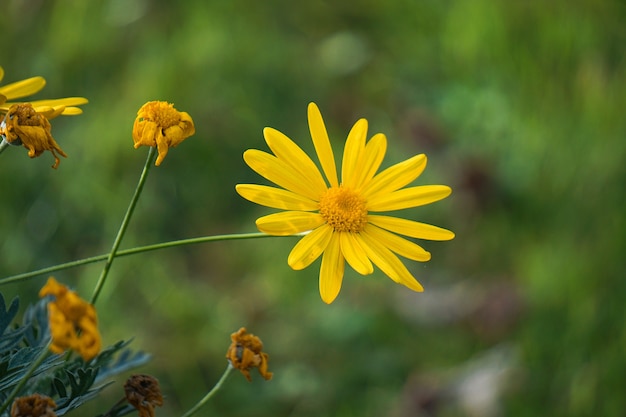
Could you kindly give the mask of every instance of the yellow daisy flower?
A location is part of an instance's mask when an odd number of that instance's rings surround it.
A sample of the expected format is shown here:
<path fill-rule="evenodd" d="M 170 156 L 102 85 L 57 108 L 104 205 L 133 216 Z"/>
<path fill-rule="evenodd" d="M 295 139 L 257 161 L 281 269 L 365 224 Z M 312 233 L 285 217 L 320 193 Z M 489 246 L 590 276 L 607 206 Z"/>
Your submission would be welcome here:
<path fill-rule="evenodd" d="M 426 165 L 426 155 L 420 154 L 377 173 L 386 151 L 387 143 L 385 135 L 378 133 L 366 142 L 368 124 L 366 119 L 358 120 L 349 133 L 344 150 L 339 181 L 333 152 L 320 111 L 314 103 L 308 105 L 308 119 L 311 136 L 325 179 L 319 169 L 306 153 L 284 134 L 272 128 L 264 128 L 264 138 L 274 155 L 258 150 L 246 150 L 244 160 L 255 172 L 282 188 L 251 184 L 238 184 L 235 189 L 243 197 L 258 204 L 286 211 L 258 218 L 256 224 L 259 230 L 270 235 L 283 236 L 308 232 L 293 248 L 288 258 L 288 264 L 295 270 L 304 269 L 322 255 L 319 279 L 319 287 L 322 300 L 327 303 L 333 302 L 340 291 L 346 262 L 361 275 L 373 274 L 373 264 L 394 281 L 416 291 L 423 292 L 423 288 L 415 279 L 397 255 L 416 261 L 427 262 L 432 255 L 417 244 L 400 236 L 431 240 L 449 240 L 455 237 L 453 232 L 431 225 L 375 213 L 417 207 L 443 199 L 451 193 L 450 186 L 430 185 L 404 188 L 422 173 Z"/>

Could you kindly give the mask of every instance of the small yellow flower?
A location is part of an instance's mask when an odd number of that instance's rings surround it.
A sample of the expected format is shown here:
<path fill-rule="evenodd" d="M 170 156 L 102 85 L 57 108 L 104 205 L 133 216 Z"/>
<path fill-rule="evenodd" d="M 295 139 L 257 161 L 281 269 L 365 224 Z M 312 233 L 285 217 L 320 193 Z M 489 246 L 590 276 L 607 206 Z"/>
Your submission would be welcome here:
<path fill-rule="evenodd" d="M 99 353 L 101 348 L 101 338 L 97 326 L 97 314 L 94 306 L 81 299 L 77 294 L 58 282 L 51 276 L 39 293 L 40 298 L 49 295 L 54 296 L 54 300 L 48 303 L 49 326 L 52 338 L 51 351 L 55 353 L 61 353 L 68 349 L 72 349 L 78 352 L 85 361 L 89 361 Z"/>
<path fill-rule="evenodd" d="M 281 132 L 271 128 L 264 128 L 264 137 L 273 154 L 255 150 L 246 150 L 244 160 L 256 173 L 283 188 L 252 184 L 240 184 L 235 187 L 239 194 L 254 203 L 287 211 L 258 218 L 256 224 L 259 230 L 270 235 L 283 236 L 308 232 L 293 248 L 288 258 L 288 264 L 295 270 L 304 269 L 322 255 L 319 279 L 320 294 L 324 302 L 331 303 L 339 294 L 344 274 L 345 262 L 362 275 L 372 274 L 375 265 L 393 280 L 415 291 L 424 290 L 396 255 L 420 262 L 428 261 L 432 255 L 417 244 L 398 235 L 427 240 L 451 240 L 454 236 L 454 232 L 431 225 L 374 213 L 398 210 L 425 205 L 446 198 L 452 192 L 448 186 L 431 185 L 402 188 L 415 180 L 425 169 L 427 156 L 420 154 L 377 173 L 386 152 L 386 137 L 379 133 L 366 142 L 368 120 L 361 119 L 355 123 L 346 140 L 341 168 L 341 183 L 338 178 L 334 155 L 320 111 L 314 103 L 310 103 L 308 109 L 309 127 L 315 149 L 326 180 L 316 165 L 303 150 Z"/>
<path fill-rule="evenodd" d="M 231 344 L 227 352 L 226 357 L 234 368 L 239 369 L 249 382 L 251 378 L 249 371 L 252 368 L 256 367 L 261 375 L 266 380 L 271 380 L 273 373 L 268 371 L 268 363 L 269 357 L 267 353 L 263 352 L 263 342 L 256 336 L 247 332 L 243 326 L 236 332 L 231 335 Z"/>
<path fill-rule="evenodd" d="M 125 396 L 127 401 L 138 410 L 139 417 L 155 417 L 155 406 L 163 406 L 163 398 L 159 384 L 157 379 L 149 375 L 140 374 L 138 375 L 133 375 L 128 379 L 124 385 Z"/>
<path fill-rule="evenodd" d="M 188 113 L 177 111 L 172 104 L 161 101 L 151 101 L 143 105 L 140 109 L 134 123 L 132 135 L 135 149 L 141 146 L 156 146 L 158 151 L 158 156 L 155 165 L 159 166 L 168 153 L 169 149 L 178 145 L 185 139 L 195 133 L 195 129 L 193 121 Z"/>
<path fill-rule="evenodd" d="M 11 408 L 11 417 L 56 417 L 54 410 L 57 406 L 55 402 L 49 397 L 35 393 L 28 396 L 15 398 Z"/>

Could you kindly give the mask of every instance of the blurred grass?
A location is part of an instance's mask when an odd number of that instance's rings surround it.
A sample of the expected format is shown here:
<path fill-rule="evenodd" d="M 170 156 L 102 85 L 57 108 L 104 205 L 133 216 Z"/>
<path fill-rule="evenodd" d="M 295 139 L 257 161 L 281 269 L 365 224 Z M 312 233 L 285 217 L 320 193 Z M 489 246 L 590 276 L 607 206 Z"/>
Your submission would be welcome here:
<path fill-rule="evenodd" d="M 215 243 L 116 260 L 99 303 L 102 331 L 108 344 L 135 335 L 134 346 L 154 353 L 154 361 L 143 370 L 159 378 L 168 397 L 159 415 L 181 415 L 213 385 L 223 369 L 230 333 L 245 325 L 264 340 L 276 378 L 268 384 L 256 377 L 251 385 L 235 374 L 205 414 L 335 416 L 481 415 L 552 416 L 619 415 L 626 406 L 623 396 L 626 337 L 624 326 L 625 176 L 626 93 L 624 52 L 626 10 L 621 2 L 458 1 L 334 2 L 175 2 L 142 0 L 64 1 L 5 1 L 0 58 L 7 82 L 42 74 L 49 83 L 36 98 L 82 95 L 90 99 L 83 116 L 54 120 L 54 136 L 69 156 L 54 172 L 48 155 L 29 161 L 23 149 L 8 149 L 1 157 L 0 277 L 108 251 L 140 173 L 146 149 L 133 150 L 130 130 L 137 110 L 146 100 L 168 100 L 194 117 L 198 134 L 170 152 L 162 166 L 152 171 L 123 247 L 216 233 L 254 231 L 254 218 L 269 211 L 245 202 L 233 192 L 235 183 L 259 181 L 240 158 L 246 148 L 264 149 L 262 127 L 274 126 L 310 151 L 305 104 L 316 100 L 338 145 L 358 117 L 367 117 L 372 132 L 386 132 L 391 146 L 386 165 L 425 151 L 430 163 L 419 183 L 452 184 L 453 197 L 435 205 L 410 211 L 410 217 L 453 229 L 458 237 L 450 243 L 425 242 L 434 260 L 410 266 L 427 291 L 417 295 L 392 283 L 379 272 L 367 278 L 348 271 L 340 298 L 330 307 L 318 300 L 316 267 L 297 272 L 288 268 L 285 258 L 296 239 Z M 97 265 L 56 274 L 88 297 L 99 274 Z M 3 293 L 33 299 L 44 278 L 2 288 Z M 108 408 L 121 394 L 114 392 L 94 405 L 94 414 Z"/>

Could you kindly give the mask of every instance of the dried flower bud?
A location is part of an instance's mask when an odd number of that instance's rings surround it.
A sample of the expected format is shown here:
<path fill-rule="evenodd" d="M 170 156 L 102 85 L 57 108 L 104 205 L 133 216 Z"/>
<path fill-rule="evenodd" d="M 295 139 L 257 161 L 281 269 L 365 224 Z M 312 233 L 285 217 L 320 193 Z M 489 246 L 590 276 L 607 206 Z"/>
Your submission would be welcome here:
<path fill-rule="evenodd" d="M 11 408 L 11 417 L 56 417 L 54 410 L 56 406 L 55 402 L 49 397 L 38 394 L 34 394 L 29 396 L 15 398 Z"/>
<path fill-rule="evenodd" d="M 157 379 L 149 375 L 140 374 L 131 376 L 124 385 L 126 398 L 130 404 L 138 410 L 140 417 L 154 417 L 155 413 L 154 406 L 163 406 L 163 399 L 158 381 Z"/>

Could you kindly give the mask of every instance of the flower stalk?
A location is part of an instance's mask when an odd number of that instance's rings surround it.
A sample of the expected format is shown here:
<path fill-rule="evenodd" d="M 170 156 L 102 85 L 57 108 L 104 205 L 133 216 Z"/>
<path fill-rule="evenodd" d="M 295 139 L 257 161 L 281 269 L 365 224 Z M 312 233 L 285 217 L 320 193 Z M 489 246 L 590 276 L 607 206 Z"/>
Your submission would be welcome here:
<path fill-rule="evenodd" d="M 112 247 L 95 288 L 91 300 L 91 304 L 95 304 L 107 278 L 109 271 L 125 233 L 144 186 L 146 180 L 156 154 L 156 149 L 152 146 L 149 150 L 143 170 L 140 177 L 134 194 L 131 200 Z"/>
<path fill-rule="evenodd" d="M 217 392 L 221 387 L 232 371 L 235 368 L 229 363 L 226 369 L 221 377 L 214 387 L 193 407 L 185 413 L 182 417 L 190 417 L 194 414 L 208 402 Z"/>

